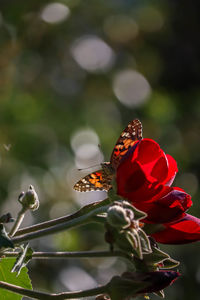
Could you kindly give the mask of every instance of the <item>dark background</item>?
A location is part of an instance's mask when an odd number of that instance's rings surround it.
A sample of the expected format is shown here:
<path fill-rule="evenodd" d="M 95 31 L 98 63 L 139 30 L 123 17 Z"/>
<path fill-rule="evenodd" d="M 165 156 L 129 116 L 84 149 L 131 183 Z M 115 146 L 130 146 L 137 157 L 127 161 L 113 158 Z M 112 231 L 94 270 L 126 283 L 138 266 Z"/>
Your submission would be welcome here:
<path fill-rule="evenodd" d="M 89 170 L 78 172 L 77 168 L 90 167 L 109 158 L 117 138 L 129 121 L 138 117 L 143 123 L 144 137 L 155 139 L 165 151 L 173 156 L 178 163 L 179 171 L 174 184 L 184 189 L 192 195 L 194 204 L 189 213 L 200 216 L 199 202 L 200 134 L 200 95 L 199 80 L 200 76 L 199 1 L 156 1 L 128 0 L 90 1 L 70 0 L 54 2 L 48 1 L 0 1 L 0 171 L 0 201 L 2 214 L 10 211 L 15 217 L 20 207 L 16 199 L 20 192 L 33 184 L 40 198 L 40 209 L 32 214 L 27 214 L 24 225 L 26 225 L 71 213 L 86 203 L 105 198 L 105 194 L 101 192 L 80 194 L 72 190 L 73 184 Z M 55 292 L 88 288 L 107 282 L 113 274 L 119 274 L 125 270 L 124 262 L 113 259 L 84 259 L 86 260 L 46 261 L 35 261 L 30 264 L 30 274 L 35 288 Z M 173 258 L 181 261 L 180 270 L 182 277 L 171 287 L 166 290 L 166 299 L 175 300 L 200 299 L 200 244 L 196 243 L 184 246 L 162 246 Z M 103 239 L 103 227 L 90 225 L 32 242 L 34 250 L 47 250 L 70 251 L 102 249 L 108 248 Z"/>

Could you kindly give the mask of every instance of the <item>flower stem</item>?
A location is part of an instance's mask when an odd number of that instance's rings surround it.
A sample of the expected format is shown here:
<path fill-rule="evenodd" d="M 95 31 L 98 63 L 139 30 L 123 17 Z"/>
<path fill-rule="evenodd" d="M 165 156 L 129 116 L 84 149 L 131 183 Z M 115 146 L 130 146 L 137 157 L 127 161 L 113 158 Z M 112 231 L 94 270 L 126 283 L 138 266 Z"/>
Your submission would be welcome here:
<path fill-rule="evenodd" d="M 80 251 L 74 252 L 33 252 L 32 257 L 32 259 L 53 259 L 72 258 L 87 258 L 110 257 L 123 257 L 129 259 L 131 259 L 131 256 L 130 256 L 124 252 L 117 250 L 115 251 L 86 251 L 78 252 Z M 16 252 L 4 252 L 3 255 L 8 258 L 13 257 L 15 257 L 20 253 Z"/>
<path fill-rule="evenodd" d="M 55 225 L 64 223 L 70 221 L 86 214 L 94 210 L 95 209 L 105 206 L 111 203 L 109 199 L 107 197 L 107 199 L 96 202 L 85 206 L 76 212 L 72 214 L 58 218 L 51 220 L 47 221 L 18 230 L 15 234 L 15 237 L 21 235 L 28 233 L 37 231 L 43 229 L 51 227 Z"/>
<path fill-rule="evenodd" d="M 100 206 L 96 207 L 91 210 L 84 212 L 80 217 L 72 218 L 71 220 L 63 222 L 59 222 L 55 225 L 48 228 L 41 229 L 37 231 L 24 234 L 24 235 L 17 236 L 12 238 L 12 243 L 17 244 L 34 239 L 59 232 L 73 227 L 82 225 L 86 224 L 90 222 L 96 222 L 98 216 L 95 216 L 95 215 L 106 212 L 109 206 L 110 205 L 105 205 L 107 206 Z"/>
<path fill-rule="evenodd" d="M 25 289 L 21 287 L 8 283 L 1 281 L 0 282 L 0 288 L 2 288 L 21 295 L 29 297 L 32 299 L 38 299 L 47 300 L 56 299 L 58 300 L 71 299 L 83 297 L 88 297 L 93 296 L 107 292 L 107 285 L 101 286 L 96 288 L 90 289 L 84 291 L 70 292 L 65 292 L 57 294 L 50 294 L 42 292 Z"/>
<path fill-rule="evenodd" d="M 25 213 L 27 210 L 27 208 L 22 207 L 22 208 L 19 212 L 16 220 L 9 234 L 10 237 L 14 236 L 18 230 L 24 218 Z"/>

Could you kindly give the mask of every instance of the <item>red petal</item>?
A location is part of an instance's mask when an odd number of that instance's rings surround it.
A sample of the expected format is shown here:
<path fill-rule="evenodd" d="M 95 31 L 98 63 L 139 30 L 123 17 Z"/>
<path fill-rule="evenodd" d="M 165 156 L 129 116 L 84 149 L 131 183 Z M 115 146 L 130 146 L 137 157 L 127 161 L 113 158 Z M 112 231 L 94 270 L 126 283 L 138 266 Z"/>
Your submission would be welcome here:
<path fill-rule="evenodd" d="M 148 214 L 148 216 L 144 221 L 152 223 L 168 223 L 174 221 L 183 217 L 185 211 L 192 205 L 191 196 L 184 192 L 177 189 L 173 189 L 166 186 L 162 189 L 162 193 L 166 193 L 164 196 L 156 200 L 156 199 L 152 202 L 148 202 L 135 204 L 136 208 L 142 210 Z"/>
<path fill-rule="evenodd" d="M 166 155 L 168 162 L 168 174 L 166 179 L 164 183 L 165 184 L 169 186 L 171 186 L 171 185 L 173 182 L 177 172 L 178 172 L 177 164 L 173 157 L 167 154 Z"/>
<path fill-rule="evenodd" d="M 161 156 L 154 166 L 151 172 L 151 176 L 155 178 L 161 183 L 162 183 L 167 180 L 166 179 L 168 175 L 168 163 L 165 155 Z"/>
<path fill-rule="evenodd" d="M 118 194 L 124 197 L 133 203 L 134 203 L 138 201 L 145 201 L 149 200 L 157 194 L 162 190 L 163 186 L 158 185 L 157 181 L 152 177 L 146 175 L 138 162 L 135 162 L 130 166 L 128 159 L 127 161 L 124 161 L 124 163 L 120 165 L 117 171 L 117 180 Z"/>
<path fill-rule="evenodd" d="M 138 146 L 132 158 L 132 162 L 135 160 L 139 162 L 140 163 L 145 174 L 151 175 L 153 177 L 160 183 L 165 183 L 171 179 L 171 170 L 170 173 L 170 179 L 168 175 L 169 173 L 169 165 L 167 157 L 164 152 L 156 142 L 150 139 L 143 139 Z"/>
<path fill-rule="evenodd" d="M 134 151 L 130 150 L 121 162 L 117 170 L 117 180 L 118 194 L 132 202 L 134 205 L 138 205 L 142 206 L 140 209 L 144 207 L 144 211 L 146 211 L 145 204 L 146 206 L 146 201 L 151 202 L 156 201 L 164 196 L 172 190 L 170 189 L 166 189 L 164 186 L 168 181 L 173 179 L 177 171 L 176 161 L 170 156 L 166 156 L 164 152 L 156 142 L 150 139 L 143 139 L 138 143 L 136 149 L 134 146 Z M 176 213 L 181 218 L 180 211 L 186 211 L 180 207 Z M 154 209 L 157 213 L 158 208 L 151 208 L 149 209 L 154 212 Z M 180 205 L 178 201 L 173 207 L 177 207 Z M 169 222 L 168 218 L 166 213 L 165 222 Z M 171 201 L 175 202 L 174 197 Z M 161 208 L 163 204 L 159 204 Z M 166 207 L 169 208 L 169 205 Z M 165 216 L 165 213 L 162 214 Z"/>
<path fill-rule="evenodd" d="M 134 157 L 135 159 L 137 154 L 137 159 L 143 166 L 143 164 L 147 164 L 156 160 L 161 156 L 163 152 L 160 148 L 160 147 L 154 140 L 148 139 L 142 139 L 135 152 L 135 153 Z"/>
<path fill-rule="evenodd" d="M 165 228 L 164 230 L 153 234 L 152 236 L 154 237 L 157 242 L 167 244 L 182 244 L 194 242 L 200 240 L 200 219 L 188 214 L 184 214 L 184 217 L 178 221 L 174 223 L 164 224 Z"/>

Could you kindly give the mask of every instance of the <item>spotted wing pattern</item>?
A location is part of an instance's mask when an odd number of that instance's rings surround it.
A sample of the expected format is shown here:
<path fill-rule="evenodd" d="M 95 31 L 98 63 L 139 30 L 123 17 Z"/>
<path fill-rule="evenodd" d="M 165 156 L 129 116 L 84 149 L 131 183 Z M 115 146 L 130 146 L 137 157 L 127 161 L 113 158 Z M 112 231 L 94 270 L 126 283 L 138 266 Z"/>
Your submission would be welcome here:
<path fill-rule="evenodd" d="M 111 187 L 112 174 L 108 175 L 108 173 L 103 170 L 105 169 L 101 169 L 101 170 L 96 171 L 86 176 L 81 179 L 74 185 L 74 189 L 77 191 L 81 192 L 94 191 L 108 191 Z"/>
<path fill-rule="evenodd" d="M 138 141 L 142 139 L 142 125 L 140 121 L 136 119 L 136 120 L 131 121 L 125 129 L 121 134 L 112 152 L 110 162 L 102 163 L 102 169 L 87 175 L 81 179 L 74 185 L 74 189 L 79 192 L 98 191 L 108 191 L 112 187 L 111 182 L 114 174 L 121 160 L 130 148 L 135 145 Z"/>
<path fill-rule="evenodd" d="M 116 170 L 121 160 L 130 148 L 134 146 L 138 141 L 142 139 L 142 126 L 141 122 L 137 119 L 131 121 L 121 134 L 112 152 L 110 161 L 113 168 L 114 169 Z"/>

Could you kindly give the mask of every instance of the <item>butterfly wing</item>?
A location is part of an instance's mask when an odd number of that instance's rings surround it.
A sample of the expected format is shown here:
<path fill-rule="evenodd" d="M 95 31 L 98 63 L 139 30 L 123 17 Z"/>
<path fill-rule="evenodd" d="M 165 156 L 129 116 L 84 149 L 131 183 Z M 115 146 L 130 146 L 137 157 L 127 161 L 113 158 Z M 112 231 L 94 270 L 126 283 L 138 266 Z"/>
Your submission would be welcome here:
<path fill-rule="evenodd" d="M 110 161 L 113 168 L 114 169 L 116 170 L 121 160 L 130 148 L 134 146 L 138 141 L 142 139 L 142 123 L 137 119 L 135 119 L 130 122 L 121 134 L 112 152 Z"/>
<path fill-rule="evenodd" d="M 142 125 L 140 121 L 136 119 L 136 120 L 131 121 L 121 134 L 112 152 L 110 162 L 106 162 L 102 164 L 102 169 L 87 175 L 81 179 L 74 185 L 74 189 L 79 192 L 98 191 L 108 191 L 112 186 L 111 182 L 116 169 L 118 166 L 121 160 L 130 148 L 134 146 L 138 141 L 142 139 Z"/>
<path fill-rule="evenodd" d="M 106 163 L 102 164 L 103 169 L 99 170 L 87 175 L 81 179 L 74 185 L 74 189 L 77 191 L 81 192 L 96 191 L 108 191 L 111 187 L 111 183 L 113 176 L 111 172 L 109 174 L 108 170 L 109 168 L 108 167 L 104 168 L 104 164 L 108 166 L 111 163 Z"/>

